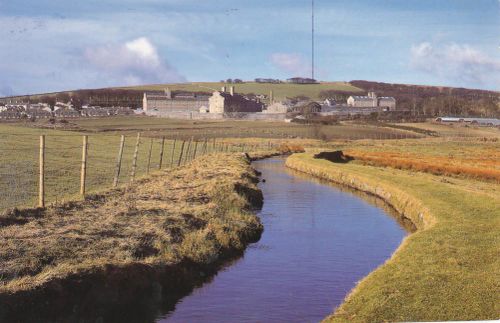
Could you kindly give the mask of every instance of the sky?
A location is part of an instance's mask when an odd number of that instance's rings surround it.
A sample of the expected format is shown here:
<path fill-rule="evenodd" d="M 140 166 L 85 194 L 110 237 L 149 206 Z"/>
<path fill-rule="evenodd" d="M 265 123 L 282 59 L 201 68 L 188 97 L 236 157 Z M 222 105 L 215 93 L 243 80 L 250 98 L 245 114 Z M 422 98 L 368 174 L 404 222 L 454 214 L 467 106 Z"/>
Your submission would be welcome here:
<path fill-rule="evenodd" d="M 75 89 L 177 82 L 217 81 L 229 78 L 249 80 L 259 77 L 284 79 L 296 76 L 309 76 L 311 72 L 311 0 L 79 0 L 0 0 L 0 96 L 58 91 Z M 500 0 L 316 0 L 316 78 L 325 81 L 371 80 L 385 82 L 453 86 L 500 90 Z"/>

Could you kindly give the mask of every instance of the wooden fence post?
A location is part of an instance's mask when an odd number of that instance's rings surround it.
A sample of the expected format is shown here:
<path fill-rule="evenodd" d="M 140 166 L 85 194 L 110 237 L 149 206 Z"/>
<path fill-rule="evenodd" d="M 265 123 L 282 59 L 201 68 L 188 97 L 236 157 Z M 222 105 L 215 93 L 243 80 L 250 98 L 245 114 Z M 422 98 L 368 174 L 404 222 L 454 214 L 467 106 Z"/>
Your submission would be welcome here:
<path fill-rule="evenodd" d="M 159 167 L 158 165 L 159 170 L 161 170 L 162 166 L 164 150 L 165 138 L 166 137 L 162 137 L 161 146 L 160 154 Z"/>
<path fill-rule="evenodd" d="M 215 152 L 216 150 L 216 139 L 214 136 L 213 143 L 212 152 Z"/>
<path fill-rule="evenodd" d="M 181 165 L 183 154 L 185 143 L 184 139 L 182 142 L 181 149 L 178 161 L 178 165 L 177 166 L 179 167 Z"/>
<path fill-rule="evenodd" d="M 202 149 L 202 153 L 204 156 L 207 152 L 207 138 L 205 138 L 204 141 Z"/>
<path fill-rule="evenodd" d="M 148 153 L 148 157 L 147 170 L 147 174 L 149 174 L 150 170 L 151 157 L 153 144 L 153 138 L 151 138 L 150 143 L 150 145 Z"/>
<path fill-rule="evenodd" d="M 44 209 L 45 205 L 45 171 L 44 173 L 45 167 L 45 135 L 41 135 L 40 138 L 39 162 L 39 207 Z"/>
<path fill-rule="evenodd" d="M 83 138 L 82 154 L 81 167 L 80 189 L 80 195 L 85 196 L 86 186 L 86 180 L 87 160 L 88 139 L 88 136 L 84 135 Z"/>
<path fill-rule="evenodd" d="M 132 167 L 131 178 L 130 180 L 132 183 L 135 179 L 137 164 L 138 153 L 140 141 L 140 133 L 138 133 L 133 158 Z"/>
<path fill-rule="evenodd" d="M 192 158 L 193 160 L 196 159 L 198 144 L 198 143 L 196 140 L 195 142 L 193 156 Z"/>
<path fill-rule="evenodd" d="M 113 187 L 117 187 L 119 181 L 119 177 L 120 175 L 122 158 L 124 147 L 125 140 L 125 136 L 123 135 L 122 134 L 120 142 L 120 146 L 117 158 L 115 174 L 113 183 Z"/>
<path fill-rule="evenodd" d="M 173 144 L 171 155 L 171 159 L 170 166 L 171 168 L 174 167 L 174 159 L 176 144 L 177 139 L 175 137 Z"/>
<path fill-rule="evenodd" d="M 188 145 L 186 151 L 184 161 L 184 163 L 185 165 L 188 161 L 190 153 L 192 139 L 194 138 L 191 137 L 188 143 Z"/>

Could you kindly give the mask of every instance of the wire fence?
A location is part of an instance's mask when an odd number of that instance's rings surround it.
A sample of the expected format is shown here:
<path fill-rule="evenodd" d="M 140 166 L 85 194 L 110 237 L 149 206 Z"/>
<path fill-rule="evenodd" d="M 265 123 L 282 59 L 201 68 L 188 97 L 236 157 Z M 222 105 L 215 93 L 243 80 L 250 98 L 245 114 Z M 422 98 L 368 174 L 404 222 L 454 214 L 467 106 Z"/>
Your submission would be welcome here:
<path fill-rule="evenodd" d="M 135 136 L 107 136 L 57 135 L 27 136 L 5 135 L 0 140 L 0 212 L 6 209 L 25 207 L 45 206 L 49 204 L 57 204 L 82 197 L 88 194 L 127 183 L 154 171 L 181 166 L 203 155 L 225 152 L 246 152 L 275 149 L 279 143 L 270 141 L 236 142 L 218 138 L 184 138 L 174 139 L 143 137 L 140 133 Z"/>

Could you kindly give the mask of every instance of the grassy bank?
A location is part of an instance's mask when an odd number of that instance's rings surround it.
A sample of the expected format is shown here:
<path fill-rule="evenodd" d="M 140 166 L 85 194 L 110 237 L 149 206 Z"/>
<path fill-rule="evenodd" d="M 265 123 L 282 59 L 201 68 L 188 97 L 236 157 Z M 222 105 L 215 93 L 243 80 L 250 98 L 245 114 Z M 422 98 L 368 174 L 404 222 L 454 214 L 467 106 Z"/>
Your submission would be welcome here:
<path fill-rule="evenodd" d="M 500 315 L 498 278 L 500 274 L 500 261 L 498 255 L 500 244 L 498 233 L 500 229 L 500 186 L 494 183 L 386 168 L 381 168 L 353 163 L 335 164 L 325 160 L 314 159 L 312 154 L 299 154 L 288 157 L 287 166 L 325 179 L 379 196 L 392 206 L 403 216 L 413 221 L 418 230 L 407 238 L 388 261 L 361 281 L 353 290 L 343 303 L 327 321 L 338 322 L 378 322 L 497 319 Z"/>
<path fill-rule="evenodd" d="M 239 154 L 220 154 L 215 159 L 210 156 L 204 156 L 183 167 L 156 173 L 131 185 L 88 197 L 86 201 L 68 203 L 43 210 L 24 210 L 5 213 L 0 219 L 0 320 L 12 319 L 30 307 L 46 306 L 55 311 L 73 308 L 67 302 L 75 296 L 77 305 L 81 296 L 69 295 L 83 285 L 88 287 L 90 281 L 97 281 L 90 290 L 99 295 L 99 301 L 125 305 L 137 290 L 150 289 L 152 282 L 162 284 L 165 297 L 170 297 L 169 292 L 181 283 L 192 286 L 201 279 L 200 273 L 213 271 L 220 260 L 242 252 L 246 245 L 259 237 L 263 227 L 258 219 L 249 212 L 252 205 L 262 204 L 262 195 L 256 186 L 257 178 L 247 159 Z M 193 275 L 199 278 L 192 280 L 185 277 Z M 131 286 L 132 291 L 127 291 L 127 286 Z M 168 276 L 166 280 L 157 276 Z M 194 275 L 191 268 L 196 268 Z"/>

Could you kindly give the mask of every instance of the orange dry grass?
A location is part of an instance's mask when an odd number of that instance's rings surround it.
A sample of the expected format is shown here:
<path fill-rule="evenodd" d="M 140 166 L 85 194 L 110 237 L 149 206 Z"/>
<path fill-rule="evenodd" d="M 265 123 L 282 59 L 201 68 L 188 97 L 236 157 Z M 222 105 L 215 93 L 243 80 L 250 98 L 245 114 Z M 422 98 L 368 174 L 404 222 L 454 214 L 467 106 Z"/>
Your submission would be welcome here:
<path fill-rule="evenodd" d="M 305 150 L 303 146 L 297 144 L 283 143 L 277 149 L 280 153 L 284 154 L 291 153 L 301 153 L 305 152 Z"/>
<path fill-rule="evenodd" d="M 500 159 L 496 158 L 496 154 L 491 155 L 481 158 L 463 158 L 447 157 L 425 156 L 410 154 L 402 154 L 386 152 L 364 152 L 353 150 L 348 150 L 347 154 L 364 163 L 371 165 L 426 172 L 437 175 L 462 176 L 485 180 L 500 182 Z"/>

